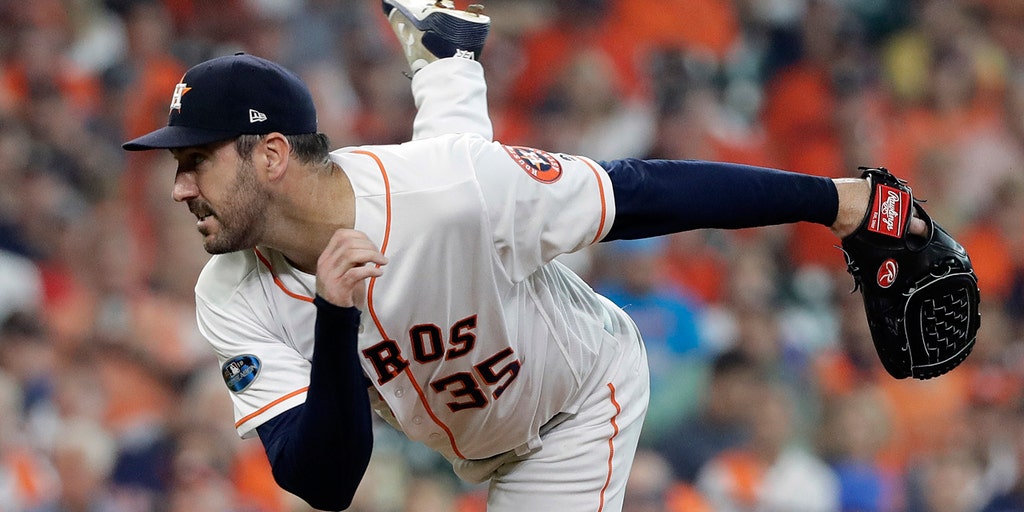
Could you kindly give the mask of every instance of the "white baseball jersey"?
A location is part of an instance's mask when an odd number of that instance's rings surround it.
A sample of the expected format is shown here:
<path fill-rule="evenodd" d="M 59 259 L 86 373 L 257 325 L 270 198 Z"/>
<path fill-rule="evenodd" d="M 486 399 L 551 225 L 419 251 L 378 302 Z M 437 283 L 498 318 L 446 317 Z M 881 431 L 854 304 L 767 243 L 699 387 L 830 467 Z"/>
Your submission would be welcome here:
<path fill-rule="evenodd" d="M 596 163 L 583 158 L 503 145 L 475 134 L 442 136 L 398 145 L 339 150 L 331 155 L 350 177 L 356 196 L 356 229 L 367 234 L 390 260 L 381 277 L 370 279 L 358 344 L 364 371 L 407 435 L 450 457 L 481 459 L 511 450 L 523 451 L 538 447 L 540 426 L 560 412 L 576 412 L 583 397 L 577 393 L 589 375 L 600 369 L 602 331 L 623 330 L 629 319 L 553 258 L 599 241 L 609 230 L 614 214 L 609 177 Z M 239 434 L 246 436 L 267 419 L 304 401 L 313 349 L 315 277 L 295 269 L 276 250 L 260 249 L 212 257 L 196 288 L 199 325 L 216 350 L 229 381 L 239 369 L 248 374 L 232 395 Z"/>
<path fill-rule="evenodd" d="M 615 212 L 611 186 L 606 172 L 589 159 L 493 143 L 481 66 L 465 59 L 443 59 L 425 67 L 412 78 L 413 94 L 419 111 L 414 126 L 414 141 L 403 145 L 341 149 L 331 155 L 351 180 L 355 196 L 355 228 L 367 234 L 390 260 L 382 276 L 368 281 L 367 305 L 359 331 L 358 348 L 364 373 L 373 386 L 370 403 L 390 422 L 452 460 L 455 472 L 470 482 L 492 478 L 487 509 L 498 512 L 538 509 L 618 511 L 647 407 L 649 386 L 645 352 L 632 320 L 553 258 L 601 240 L 611 227 Z M 217 352 L 234 405 L 237 431 L 244 437 L 252 436 L 257 426 L 306 400 L 314 341 L 315 277 L 293 268 L 282 254 L 265 247 L 212 257 L 195 287 L 200 328 Z"/>

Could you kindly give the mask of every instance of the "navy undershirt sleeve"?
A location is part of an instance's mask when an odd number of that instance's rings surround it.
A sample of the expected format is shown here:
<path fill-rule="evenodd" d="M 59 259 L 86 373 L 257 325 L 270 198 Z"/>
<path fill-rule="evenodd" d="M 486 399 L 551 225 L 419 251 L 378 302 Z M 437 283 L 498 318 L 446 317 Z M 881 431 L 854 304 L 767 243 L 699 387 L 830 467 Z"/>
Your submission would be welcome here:
<path fill-rule="evenodd" d="M 369 462 L 373 444 L 371 415 L 366 383 L 356 349 L 360 313 L 358 309 L 338 307 L 317 296 L 314 301 L 317 310 L 314 348 L 311 364 L 310 382 L 305 403 L 282 413 L 256 428 L 270 461 L 275 479 L 282 488 L 302 498 L 315 508 L 325 510 L 343 510 L 349 506 Z"/>
<path fill-rule="evenodd" d="M 721 228 L 736 229 L 805 221 L 831 226 L 838 213 L 838 192 L 832 180 L 828 178 L 746 165 L 694 160 L 654 160 L 624 159 L 600 163 L 610 176 L 615 200 L 615 219 L 608 235 L 602 241 L 643 238 L 702 228 Z"/>

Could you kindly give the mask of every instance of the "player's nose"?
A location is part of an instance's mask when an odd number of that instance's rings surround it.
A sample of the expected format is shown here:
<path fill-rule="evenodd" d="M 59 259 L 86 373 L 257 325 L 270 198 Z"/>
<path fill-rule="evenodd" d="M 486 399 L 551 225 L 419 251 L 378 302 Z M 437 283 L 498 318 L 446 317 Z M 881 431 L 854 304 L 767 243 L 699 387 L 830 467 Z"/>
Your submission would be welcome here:
<path fill-rule="evenodd" d="M 183 202 L 198 196 L 198 187 L 195 181 L 194 173 L 186 172 L 178 172 L 175 177 L 172 193 L 172 198 L 178 202 Z"/>

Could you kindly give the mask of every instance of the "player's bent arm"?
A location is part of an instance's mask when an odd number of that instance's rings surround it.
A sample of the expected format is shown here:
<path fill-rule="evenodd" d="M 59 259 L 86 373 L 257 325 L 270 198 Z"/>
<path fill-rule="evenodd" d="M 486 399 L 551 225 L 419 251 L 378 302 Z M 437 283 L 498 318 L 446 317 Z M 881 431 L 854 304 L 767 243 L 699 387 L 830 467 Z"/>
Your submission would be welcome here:
<path fill-rule="evenodd" d="M 314 300 L 317 310 L 315 330 L 315 342 L 311 365 L 310 381 L 305 403 L 291 409 L 260 425 L 257 430 L 271 464 L 274 478 L 282 488 L 302 498 L 315 508 L 327 510 L 344 510 L 349 506 L 368 465 L 373 445 L 371 411 L 364 378 L 356 350 L 360 312 L 355 307 L 338 307 L 318 296 Z"/>
<path fill-rule="evenodd" d="M 692 160 L 651 160 L 626 159 L 600 163 L 608 173 L 612 184 L 616 213 L 611 229 L 603 241 L 643 238 L 702 228 L 719 228 L 736 229 L 805 221 L 831 226 L 836 222 L 840 209 L 840 199 L 836 183 L 829 178 L 739 164 Z M 865 205 L 859 210 L 863 216 Z"/>

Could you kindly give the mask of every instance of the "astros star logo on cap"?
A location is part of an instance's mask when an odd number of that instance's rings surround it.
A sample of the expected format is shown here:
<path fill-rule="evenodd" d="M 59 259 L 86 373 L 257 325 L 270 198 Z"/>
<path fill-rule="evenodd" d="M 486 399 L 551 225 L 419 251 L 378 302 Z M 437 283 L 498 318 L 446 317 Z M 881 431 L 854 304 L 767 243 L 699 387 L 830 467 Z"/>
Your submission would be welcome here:
<path fill-rule="evenodd" d="M 176 85 L 173 93 L 170 108 L 172 110 L 176 110 L 180 112 L 181 108 L 181 102 L 182 96 L 192 89 L 190 86 L 189 88 L 185 82 L 181 82 Z"/>

